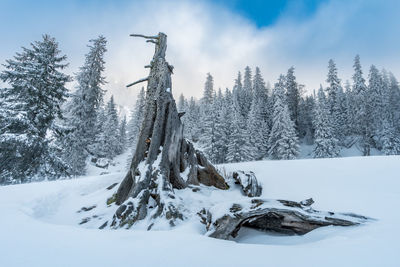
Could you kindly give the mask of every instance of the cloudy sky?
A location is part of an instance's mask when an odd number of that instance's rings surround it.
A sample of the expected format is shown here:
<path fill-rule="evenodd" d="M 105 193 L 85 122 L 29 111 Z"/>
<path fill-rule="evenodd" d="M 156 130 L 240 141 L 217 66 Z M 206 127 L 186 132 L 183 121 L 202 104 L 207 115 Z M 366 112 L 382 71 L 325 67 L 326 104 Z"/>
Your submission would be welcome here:
<path fill-rule="evenodd" d="M 351 77 L 353 57 L 359 53 L 366 74 L 371 63 L 391 71 L 400 78 L 400 1 L 396 0 L 263 0 L 248 1 L 242 0 L 214 0 L 128 1 L 124 0 L 106 1 L 88 1 L 0 0 L 0 63 L 11 57 L 23 46 L 29 46 L 30 42 L 40 39 L 42 34 L 47 33 L 58 39 L 63 53 L 67 54 L 70 64 L 67 73 L 74 74 L 84 61 L 88 40 L 102 34 L 108 39 L 108 51 L 106 57 L 107 94 L 114 94 L 118 103 L 128 106 L 132 104 L 140 86 L 127 89 L 124 85 L 147 76 L 148 69 L 143 68 L 151 59 L 154 47 L 140 39 L 129 37 L 129 33 L 155 34 L 163 30 L 168 36 L 167 60 L 176 67 L 173 79 L 173 94 L 200 97 L 207 71 L 214 76 L 216 88 L 231 88 L 237 72 L 247 65 L 253 68 L 259 65 L 265 79 L 273 84 L 281 72 L 285 73 L 289 67 L 295 66 L 298 81 L 305 85 L 309 92 L 325 83 L 328 59 L 332 58 L 337 62 L 339 74 L 343 81 Z"/>

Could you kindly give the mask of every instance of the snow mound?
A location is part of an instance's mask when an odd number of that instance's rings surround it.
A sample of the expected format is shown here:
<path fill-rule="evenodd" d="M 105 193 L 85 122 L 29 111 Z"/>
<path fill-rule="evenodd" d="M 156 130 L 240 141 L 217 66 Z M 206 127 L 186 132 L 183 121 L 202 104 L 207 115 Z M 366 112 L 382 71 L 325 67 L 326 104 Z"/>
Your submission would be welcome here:
<path fill-rule="evenodd" d="M 178 196 L 186 201 L 184 205 L 191 208 L 185 212 L 187 220 L 171 230 L 168 225 L 159 225 L 155 231 L 147 231 L 139 224 L 128 230 L 98 230 L 100 226 L 113 215 L 118 207 L 112 203 L 112 197 L 125 174 L 126 155 L 115 160 L 116 165 L 108 168 L 109 174 L 100 175 L 104 170 L 89 169 L 91 176 L 74 179 L 0 187 L 0 237 L 0 266 L 130 266 L 134 264 L 140 266 L 250 266 L 345 266 L 397 266 L 400 230 L 397 225 L 400 215 L 397 211 L 400 200 L 400 181 L 399 176 L 400 156 L 384 156 L 310 160 L 245 162 L 218 166 L 229 174 L 236 170 L 253 171 L 263 188 L 262 198 L 295 200 L 299 201 L 312 197 L 316 203 L 312 206 L 316 209 L 358 213 L 378 220 L 362 226 L 349 228 L 333 227 L 320 228 L 303 236 L 280 236 L 243 228 L 234 242 L 213 239 L 204 236 L 205 229 L 196 213 L 202 207 L 209 207 L 229 201 L 240 201 L 245 199 L 239 187 L 234 187 L 234 181 L 229 181 L 232 189 L 227 191 L 201 186 L 176 191 Z"/>

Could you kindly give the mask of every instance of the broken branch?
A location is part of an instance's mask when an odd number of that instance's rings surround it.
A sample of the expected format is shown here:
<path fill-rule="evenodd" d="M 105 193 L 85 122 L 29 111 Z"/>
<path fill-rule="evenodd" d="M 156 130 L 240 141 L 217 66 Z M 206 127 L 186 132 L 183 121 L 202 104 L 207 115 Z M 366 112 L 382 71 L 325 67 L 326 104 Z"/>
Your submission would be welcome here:
<path fill-rule="evenodd" d="M 158 41 L 156 41 L 149 39 L 151 40 L 147 40 L 145 41 L 149 43 L 153 43 L 157 45 L 158 45 Z"/>
<path fill-rule="evenodd" d="M 149 78 L 147 77 L 142 79 L 141 79 L 132 83 L 127 85 L 126 87 L 130 87 L 139 83 L 143 82 L 148 81 Z"/>
<path fill-rule="evenodd" d="M 130 36 L 135 37 L 141 37 L 147 39 L 154 39 L 158 40 L 160 38 L 157 36 L 147 36 L 140 34 L 130 34 Z"/>

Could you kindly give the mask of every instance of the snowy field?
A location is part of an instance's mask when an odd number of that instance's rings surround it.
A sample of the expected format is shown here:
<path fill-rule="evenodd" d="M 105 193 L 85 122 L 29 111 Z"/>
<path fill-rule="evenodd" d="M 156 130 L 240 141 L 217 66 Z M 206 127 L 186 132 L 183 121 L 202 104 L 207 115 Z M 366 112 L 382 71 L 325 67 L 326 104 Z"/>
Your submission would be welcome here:
<path fill-rule="evenodd" d="M 280 236 L 244 229 L 234 241 L 217 240 L 203 236 L 205 229 L 194 216 L 172 230 L 145 231 L 140 225 L 134 230 L 98 230 L 102 218 L 112 214 L 116 207 L 106 208 L 106 200 L 116 189 L 109 190 L 105 188 L 116 182 L 120 182 L 125 174 L 126 155 L 117 159 L 117 165 L 110 168 L 107 174 L 100 175 L 104 170 L 90 168 L 91 176 L 75 179 L 0 187 L 0 267 L 23 266 L 75 266 L 272 266 L 364 266 L 400 266 L 400 232 L 398 224 L 400 220 L 400 156 L 353 157 L 333 159 L 281 161 L 262 161 L 218 166 L 224 171 L 253 170 L 263 186 L 263 198 L 288 199 L 298 201 L 311 197 L 315 200 L 314 208 L 342 212 L 353 212 L 377 219 L 362 226 L 345 228 L 337 227 L 320 228 L 303 236 Z M 202 186 L 198 194 L 198 201 L 219 203 L 227 198 L 241 198 L 240 191 L 234 189 L 229 192 L 222 192 Z M 78 225 L 87 214 L 101 216 L 93 218 L 86 224 Z M 94 204 L 98 205 L 94 209 L 85 213 L 76 211 Z M 178 194 L 182 196 L 190 192 L 184 191 Z"/>

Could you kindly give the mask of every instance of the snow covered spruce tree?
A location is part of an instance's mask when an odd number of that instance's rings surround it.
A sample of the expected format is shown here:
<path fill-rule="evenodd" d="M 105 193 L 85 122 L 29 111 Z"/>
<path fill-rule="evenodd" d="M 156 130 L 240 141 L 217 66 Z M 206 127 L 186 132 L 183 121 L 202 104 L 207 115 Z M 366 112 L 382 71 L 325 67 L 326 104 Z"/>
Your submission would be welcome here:
<path fill-rule="evenodd" d="M 228 149 L 228 145 L 230 133 L 230 125 L 227 124 L 231 121 L 231 114 L 228 114 L 229 110 L 227 106 L 226 100 L 223 94 L 220 88 L 213 104 L 213 112 L 215 113 L 214 124 L 214 143 L 215 157 L 209 159 L 218 164 L 226 162 L 226 158 Z"/>
<path fill-rule="evenodd" d="M 0 78 L 8 87 L 0 89 L 0 182 L 25 182 L 35 179 L 53 178 L 67 174 L 66 167 L 63 161 L 56 155 L 59 148 L 55 146 L 54 139 L 58 132 L 58 127 L 54 124 L 55 119 L 61 117 L 61 106 L 67 96 L 67 91 L 65 84 L 71 80 L 69 76 L 61 72 L 67 65 L 65 61 L 67 56 L 62 55 L 54 38 L 44 34 L 42 40 L 33 42 L 30 48 L 23 48 L 22 52 L 17 53 L 14 58 L 6 61 L 5 70 L 0 74 Z"/>
<path fill-rule="evenodd" d="M 119 135 L 120 133 L 118 117 L 117 111 L 113 96 L 112 95 L 109 101 L 108 101 L 102 116 L 98 116 L 100 121 L 98 125 L 100 130 L 96 137 L 95 141 L 91 148 L 91 149 L 95 155 L 102 158 L 113 159 L 114 157 L 122 152 L 120 141 L 121 140 Z"/>
<path fill-rule="evenodd" d="M 127 122 L 126 115 L 124 115 L 124 116 L 119 124 L 119 127 L 118 132 L 119 130 L 118 139 L 117 154 L 119 154 L 123 153 L 126 148 L 127 140 Z"/>
<path fill-rule="evenodd" d="M 299 125 L 298 118 L 299 108 L 300 94 L 299 87 L 296 81 L 296 78 L 294 72 L 294 67 L 290 67 L 288 71 L 286 76 L 285 83 L 287 97 L 288 107 L 291 119 L 294 123 L 297 130 Z"/>
<path fill-rule="evenodd" d="M 331 114 L 327 102 L 325 95 L 321 87 L 318 92 L 318 99 L 314 111 L 313 123 L 315 130 L 314 136 L 315 140 L 314 142 L 315 144 L 314 151 L 313 149 L 314 158 L 326 158 L 337 157 L 339 153 L 338 145 L 338 141 L 335 136 L 334 131 Z"/>
<path fill-rule="evenodd" d="M 345 123 L 341 108 L 341 102 L 342 98 L 343 90 L 341 86 L 341 82 L 337 74 L 337 68 L 335 62 L 331 59 L 328 64 L 328 74 L 326 82 L 328 83 L 328 87 L 326 89 L 327 93 L 326 102 L 326 106 L 328 110 L 334 132 L 333 133 L 340 142 L 343 138 L 342 132 L 343 133 Z"/>
<path fill-rule="evenodd" d="M 398 82 L 396 78 L 393 74 L 393 73 L 389 72 L 388 77 L 389 81 L 388 86 L 389 93 L 388 91 L 388 99 L 389 99 L 388 103 L 390 110 L 391 115 L 392 113 L 394 126 L 397 132 L 400 134 L 400 87 Z"/>
<path fill-rule="evenodd" d="M 372 143 L 372 136 L 373 134 L 371 122 L 371 111 L 368 105 L 368 96 L 367 87 L 365 84 L 365 79 L 363 78 L 363 74 L 360 62 L 360 57 L 357 55 L 354 60 L 353 88 L 355 113 L 354 128 L 354 132 L 361 137 L 360 143 L 362 151 L 364 156 L 369 156 Z"/>
<path fill-rule="evenodd" d="M 386 92 L 386 88 L 382 77 L 378 69 L 374 65 L 370 66 L 369 79 L 367 90 L 367 101 L 368 109 L 372 112 L 370 113 L 372 140 L 373 144 L 376 148 L 381 149 L 382 147 L 381 141 L 383 132 L 383 122 L 388 119 L 389 116 L 387 100 L 385 96 Z"/>
<path fill-rule="evenodd" d="M 200 112 L 200 108 L 194 97 L 191 97 L 188 103 L 187 111 L 183 117 L 184 127 L 184 134 L 186 138 L 194 142 L 195 142 L 199 141 L 200 129 L 202 127 L 199 127 L 198 123 L 201 119 Z"/>
<path fill-rule="evenodd" d="M 231 140 L 233 121 L 234 116 L 233 107 L 233 101 L 232 94 L 227 87 L 221 101 L 219 109 L 218 116 L 219 121 L 217 130 L 218 134 L 218 138 L 216 138 L 216 145 L 218 148 L 218 159 L 215 163 L 223 163 L 228 162 L 228 153 Z"/>
<path fill-rule="evenodd" d="M 267 100 L 265 84 L 260 72 L 259 68 L 257 66 L 253 81 L 253 97 L 247 123 L 247 127 L 249 132 L 250 156 L 250 160 L 259 160 L 267 155 L 267 148 L 268 136 L 269 132 L 267 128 L 267 123 L 264 117 Z"/>
<path fill-rule="evenodd" d="M 208 72 L 204 88 L 203 96 L 200 102 L 200 110 L 201 122 L 200 120 L 201 129 L 199 142 L 202 144 L 203 150 L 207 156 L 212 162 L 216 161 L 217 154 L 216 145 L 215 147 L 216 137 L 215 133 L 216 127 L 216 121 L 218 116 L 216 107 L 215 103 L 216 99 L 216 95 L 213 86 L 213 79 L 212 75 Z"/>
<path fill-rule="evenodd" d="M 313 95 L 311 95 L 300 99 L 299 105 L 298 120 L 299 124 L 298 131 L 299 136 L 303 137 L 304 139 L 304 143 L 308 145 L 312 145 L 314 142 L 314 133 L 315 129 L 314 129 L 312 121 L 313 119 L 313 112 L 315 104 L 315 100 Z"/>
<path fill-rule="evenodd" d="M 400 155 L 400 128 L 395 125 L 399 125 L 400 99 L 400 88 L 398 87 L 398 83 L 396 79 L 392 73 L 388 73 L 383 69 L 382 74 L 383 89 L 382 93 L 383 113 L 382 120 L 381 125 L 380 123 L 381 128 L 378 134 L 379 138 L 379 143 L 383 152 L 387 155 Z"/>
<path fill-rule="evenodd" d="M 128 140 L 130 145 L 136 144 L 137 139 L 143 119 L 145 103 L 145 91 L 144 87 L 142 87 L 137 97 L 135 105 L 131 112 L 131 118 L 128 127 Z"/>
<path fill-rule="evenodd" d="M 389 118 L 385 118 L 382 123 L 381 137 L 382 149 L 383 153 L 387 155 L 400 155 L 400 135 L 396 130 L 394 124 L 393 119 Z"/>
<path fill-rule="evenodd" d="M 179 97 L 177 106 L 178 112 L 186 112 L 187 110 L 188 103 L 183 94 L 182 93 Z"/>
<path fill-rule="evenodd" d="M 284 90 L 285 82 L 285 77 L 281 75 L 278 82 L 275 86 L 274 91 L 274 107 L 272 121 L 272 127 L 268 142 L 269 146 L 269 156 L 273 159 L 292 159 L 296 158 L 299 152 L 298 138 L 296 135 L 294 124 L 290 118 L 290 116 L 286 100 L 285 89 Z"/>
<path fill-rule="evenodd" d="M 238 89 L 238 87 L 235 87 L 232 96 L 232 107 L 233 105 L 232 114 L 232 121 L 230 137 L 230 141 L 228 146 L 227 159 L 228 162 L 237 162 L 246 161 L 250 160 L 250 141 L 245 117 L 242 115 L 240 105 L 240 94 L 242 89 Z"/>
<path fill-rule="evenodd" d="M 148 77 L 128 85 L 130 86 L 144 81 L 148 81 L 143 122 L 130 168 L 126 176 L 120 185 L 116 194 L 110 201 L 114 201 L 120 206 L 114 216 L 110 226 L 116 228 L 125 226 L 130 227 L 137 221 L 148 218 L 150 230 L 158 218 L 164 218 L 170 225 L 175 225 L 177 221 L 185 219 L 180 206 L 185 205 L 174 195 L 174 189 L 182 189 L 191 184 L 196 185 L 200 183 L 222 189 L 228 189 L 224 179 L 202 153 L 194 149 L 191 143 L 183 139 L 183 127 L 172 94 L 171 74 L 174 67 L 166 63 L 165 56 L 167 45 L 167 36 L 161 32 L 157 36 L 131 35 L 137 37 L 144 37 L 150 42 L 155 44 L 155 53 L 150 64 L 150 72 Z"/>
<path fill-rule="evenodd" d="M 239 91 L 239 104 L 241 105 L 242 109 L 242 114 L 245 118 L 247 121 L 251 106 L 251 105 L 253 97 L 253 81 L 251 68 L 247 65 L 245 68 L 243 80 L 243 84 L 242 91 Z"/>
<path fill-rule="evenodd" d="M 62 156 L 65 161 L 68 162 L 71 174 L 78 175 L 85 173 L 86 161 L 87 155 L 95 153 L 90 149 L 95 147 L 95 140 L 100 138 L 98 135 L 102 134 L 98 128 L 98 114 L 103 102 L 103 96 L 105 92 L 102 87 L 106 82 L 103 73 L 105 69 L 104 53 L 106 52 L 106 38 L 100 35 L 97 39 L 90 40 L 89 51 L 85 57 L 85 62 L 78 73 L 76 77 L 78 84 L 75 92 L 72 97 L 72 99 L 67 108 L 65 124 L 69 131 L 62 142 L 64 149 Z"/>

